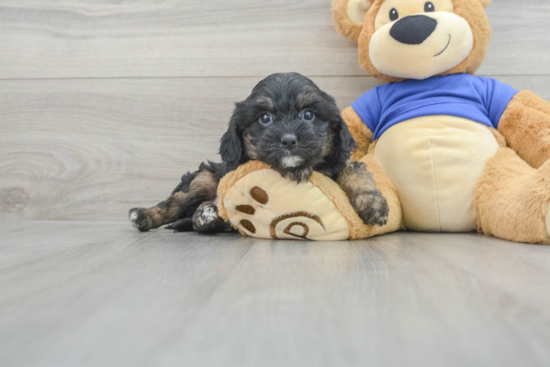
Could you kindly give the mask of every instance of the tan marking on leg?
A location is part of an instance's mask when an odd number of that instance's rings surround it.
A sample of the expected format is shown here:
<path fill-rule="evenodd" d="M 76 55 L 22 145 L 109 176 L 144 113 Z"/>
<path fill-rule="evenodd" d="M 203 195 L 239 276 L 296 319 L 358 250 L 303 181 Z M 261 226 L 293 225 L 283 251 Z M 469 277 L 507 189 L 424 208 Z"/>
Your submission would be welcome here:
<path fill-rule="evenodd" d="M 147 209 L 142 209 L 152 218 L 152 228 L 157 228 L 163 225 L 171 223 L 177 220 L 180 209 L 181 204 L 187 200 L 191 200 L 200 195 L 205 196 L 205 200 L 211 200 L 215 198 L 218 184 L 214 178 L 212 173 L 205 171 L 198 174 L 193 180 L 187 193 L 180 191 L 177 192 L 168 197 L 163 208 L 157 206 Z"/>

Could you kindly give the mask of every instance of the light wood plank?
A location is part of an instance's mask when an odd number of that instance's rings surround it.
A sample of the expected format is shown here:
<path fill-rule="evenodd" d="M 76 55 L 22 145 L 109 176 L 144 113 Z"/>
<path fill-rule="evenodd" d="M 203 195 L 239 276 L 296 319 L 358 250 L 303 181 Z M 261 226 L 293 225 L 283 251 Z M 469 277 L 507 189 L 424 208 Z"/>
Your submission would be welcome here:
<path fill-rule="evenodd" d="M 505 280 L 496 286 L 460 268 L 454 258 L 457 244 L 444 243 L 439 235 L 426 235 L 425 241 L 417 240 L 418 234 L 403 233 L 385 236 L 366 241 L 330 243 L 258 242 L 246 255 L 226 283 L 219 287 L 213 301 L 209 302 L 195 322 L 177 338 L 171 353 L 162 355 L 154 364 L 172 365 L 181 359 L 180 349 L 190 350 L 183 362 L 192 364 L 239 366 L 246 355 L 246 365 L 253 365 L 294 366 L 306 364 L 318 366 L 406 366 L 492 366 L 543 365 L 550 357 L 545 341 L 550 337 L 548 306 L 550 297 L 546 296 L 545 302 L 532 304 L 506 290 Z M 427 242 L 430 246 L 447 246 L 447 256 L 440 258 L 411 243 Z M 490 246 L 491 253 L 497 253 L 503 241 L 485 242 L 481 240 L 477 245 Z M 513 256 L 514 266 L 524 272 L 530 264 Z M 523 278 L 520 282 L 531 294 L 539 290 Z M 473 262 L 476 252 L 470 252 L 469 257 Z M 465 238 L 454 234 L 456 242 Z M 547 271 L 549 262 L 547 255 L 545 260 Z M 545 276 L 534 271 L 535 276 Z"/>
<path fill-rule="evenodd" d="M 550 250 L 549 246 L 529 245 L 518 246 L 515 242 L 501 241 L 493 237 L 473 234 L 466 234 L 459 236 L 442 234 L 437 237 L 437 241 L 433 241 L 431 234 L 419 234 L 409 239 L 409 246 L 418 247 L 434 256 L 439 257 L 443 262 L 452 259 L 453 263 L 477 278 L 498 287 L 504 292 L 511 293 L 517 298 L 532 305 L 546 305 L 550 303 Z M 516 266 L 519 262 L 528 266 Z M 524 285 L 529 282 L 529 286 Z"/>
<path fill-rule="evenodd" d="M 12 268 L 48 257 L 54 257 L 78 247 L 88 245 L 92 242 L 97 242 L 120 235 L 120 224 L 109 222 L 94 224 L 97 231 L 92 232 L 89 226 L 82 223 L 68 221 L 64 222 L 52 222 L 2 221 L 0 228 L 0 236 L 2 244 L 0 248 L 0 269 Z M 125 237 L 135 238 L 135 231 L 126 231 Z M 51 234 L 55 233 L 56 235 L 44 235 L 44 229 Z"/>
<path fill-rule="evenodd" d="M 550 254 L 547 247 L 516 244 L 477 235 L 450 235 L 399 233 L 361 241 L 319 243 L 291 241 L 261 241 L 230 235 L 205 236 L 173 233 L 164 229 L 140 234 L 125 223 L 73 223 L 79 230 L 77 234 L 66 223 L 44 222 L 20 222 L 21 259 L 30 247 L 49 242 L 50 256 L 41 256 L 0 269 L 0 363 L 3 367 L 52 366 L 241 366 L 417 366 L 543 367 L 550 364 L 550 353 L 546 345 L 550 335 L 550 294 L 541 292 L 540 284 L 550 271 Z M 0 240 L 0 253 L 17 242 L 13 239 L 8 243 Z M 0 221 L 0 231 L 14 229 L 14 224 Z M 105 239 L 98 234 L 106 229 L 112 232 Z M 74 246 L 67 245 L 73 236 Z"/>
<path fill-rule="evenodd" d="M 198 238 L 174 234 L 169 231 L 140 234 L 126 224 L 118 224 L 118 233 L 112 234 L 108 240 L 97 240 L 97 232 L 104 230 L 104 224 L 90 225 L 79 223 L 83 230 L 82 236 L 90 237 L 86 244 L 67 249 L 61 240 L 59 250 L 51 249 L 50 255 L 13 267 L 0 270 L 0 365 L 5 366 L 35 366 L 39 365 L 74 366 L 97 366 L 146 365 L 146 359 L 170 339 L 170 334 L 185 328 L 213 291 L 227 276 L 250 246 L 250 241 L 236 236 L 211 236 L 205 241 Z M 45 240 L 53 240 L 67 230 L 40 222 L 28 227 L 40 226 Z M 22 231 L 21 242 L 41 243 L 33 234 L 27 236 L 27 231 Z M 87 355 L 97 348 L 104 350 L 90 359 Z"/>
<path fill-rule="evenodd" d="M 301 2 L 290 0 L 259 1 L 255 0 L 209 1 L 191 0 L 94 2 L 81 0 L 4 0 L 0 6 L 0 78 L 36 78 L 222 76 L 264 76 L 277 71 L 296 71 L 310 75 L 366 75 L 358 64 L 356 45 L 338 35 L 332 24 L 329 0 L 316 0 Z M 550 4 L 545 0 L 532 0 L 519 4 L 514 0 L 497 0 L 487 10 L 495 32 L 490 52 L 480 72 L 487 75 L 519 75 L 548 74 L 550 39 L 547 35 L 550 31 Z"/>
<path fill-rule="evenodd" d="M 0 219 L 64 220 L 125 220 L 128 208 L 154 205 L 166 197 L 177 184 L 181 175 L 188 170 L 195 170 L 199 163 L 207 159 L 217 160 L 218 141 L 225 130 L 234 102 L 245 98 L 260 78 L 191 78 L 187 79 L 109 79 L 0 81 L 0 163 Z M 340 77 L 336 78 L 314 78 L 321 88 L 334 95 L 342 108 L 347 106 L 364 92 L 379 83 L 371 77 Z M 502 81 L 520 89 L 529 88 L 550 101 L 550 77 L 500 77 Z"/>

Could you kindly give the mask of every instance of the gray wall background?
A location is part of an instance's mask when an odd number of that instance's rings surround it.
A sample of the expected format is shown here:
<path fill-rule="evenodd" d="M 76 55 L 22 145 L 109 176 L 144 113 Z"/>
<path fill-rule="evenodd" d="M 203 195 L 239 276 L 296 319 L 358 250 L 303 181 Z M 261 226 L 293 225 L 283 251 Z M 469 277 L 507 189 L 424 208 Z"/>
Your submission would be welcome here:
<path fill-rule="evenodd" d="M 194 169 L 205 159 L 217 159 L 218 141 L 224 131 L 235 101 L 244 99 L 259 80 L 273 72 L 296 71 L 311 77 L 319 86 L 335 97 L 342 110 L 365 91 L 379 83 L 359 68 L 355 44 L 338 35 L 332 24 L 329 0 L 147 0 L 126 1 L 122 0 L 0 0 L 0 219 L 55 220 L 124 220 L 130 207 L 153 205 L 168 195 L 185 171 Z M 550 101 L 550 3 L 546 0 L 495 0 L 487 10 L 494 30 L 490 52 L 478 75 L 495 77 L 519 89 L 530 89 Z"/>

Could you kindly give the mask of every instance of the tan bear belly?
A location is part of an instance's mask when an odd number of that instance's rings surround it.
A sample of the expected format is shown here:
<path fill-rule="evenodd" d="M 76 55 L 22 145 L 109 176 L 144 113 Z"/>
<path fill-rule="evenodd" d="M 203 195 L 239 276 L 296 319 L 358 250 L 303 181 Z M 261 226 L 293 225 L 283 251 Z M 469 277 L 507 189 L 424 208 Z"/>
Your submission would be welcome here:
<path fill-rule="evenodd" d="M 396 125 L 384 132 L 378 141 L 374 154 L 376 160 L 386 172 L 397 188 L 402 206 L 404 223 L 408 229 L 418 231 L 453 232 L 464 232 L 476 230 L 478 220 L 473 206 L 474 190 L 483 172 L 487 159 L 495 155 L 499 147 L 495 138 L 489 128 L 482 124 L 461 118 L 448 116 L 430 116 L 410 120 Z"/>

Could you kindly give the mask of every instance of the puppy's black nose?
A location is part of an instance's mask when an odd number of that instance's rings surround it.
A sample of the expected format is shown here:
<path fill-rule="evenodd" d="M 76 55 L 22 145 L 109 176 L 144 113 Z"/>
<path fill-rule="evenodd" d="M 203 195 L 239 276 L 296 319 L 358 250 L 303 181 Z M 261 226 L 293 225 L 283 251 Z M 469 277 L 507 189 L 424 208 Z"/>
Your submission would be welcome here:
<path fill-rule="evenodd" d="M 396 40 L 401 43 L 411 45 L 417 45 L 421 44 L 433 33 L 437 26 L 437 22 L 435 19 L 422 15 L 417 15 L 413 16 L 407 16 L 397 21 L 392 27 L 389 34 Z"/>
<path fill-rule="evenodd" d="M 291 134 L 287 134 L 283 136 L 281 140 L 281 144 L 285 147 L 285 149 L 291 150 L 295 148 L 298 142 L 297 138 L 295 135 Z"/>

